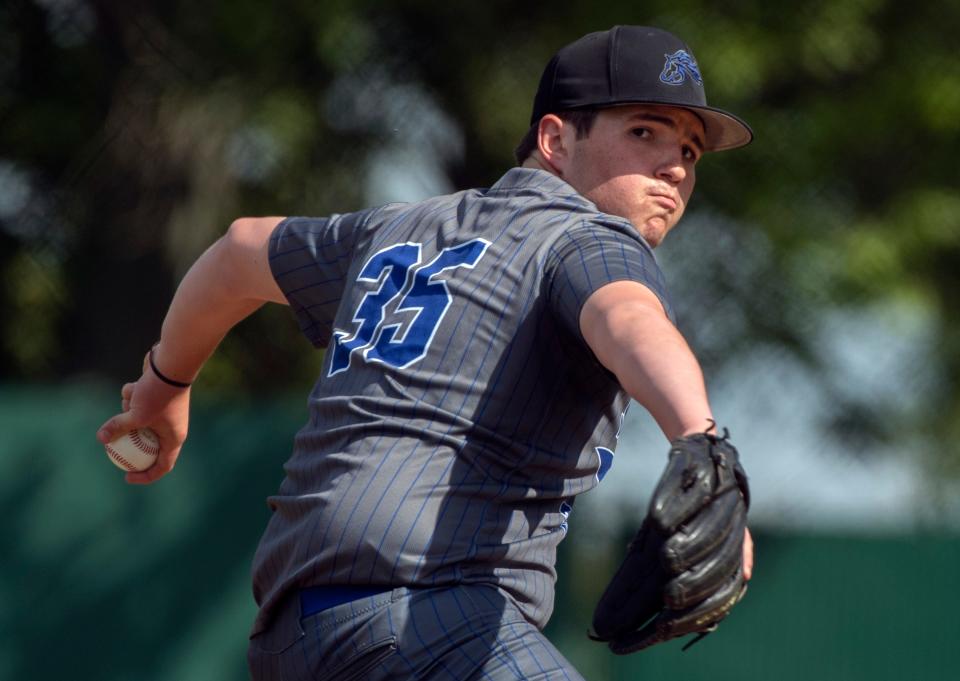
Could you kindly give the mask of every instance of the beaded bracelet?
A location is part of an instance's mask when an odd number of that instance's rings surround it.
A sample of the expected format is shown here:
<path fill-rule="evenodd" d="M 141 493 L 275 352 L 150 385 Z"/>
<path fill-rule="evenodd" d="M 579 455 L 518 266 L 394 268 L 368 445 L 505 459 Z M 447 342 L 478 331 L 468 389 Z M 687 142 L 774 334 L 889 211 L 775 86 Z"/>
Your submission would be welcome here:
<path fill-rule="evenodd" d="M 154 345 L 150 350 L 148 354 L 150 367 L 155 375 L 163 382 L 173 387 L 182 388 L 190 387 L 191 383 L 178 381 L 167 377 L 160 372 L 157 367 L 154 360 L 154 351 L 157 345 Z"/>

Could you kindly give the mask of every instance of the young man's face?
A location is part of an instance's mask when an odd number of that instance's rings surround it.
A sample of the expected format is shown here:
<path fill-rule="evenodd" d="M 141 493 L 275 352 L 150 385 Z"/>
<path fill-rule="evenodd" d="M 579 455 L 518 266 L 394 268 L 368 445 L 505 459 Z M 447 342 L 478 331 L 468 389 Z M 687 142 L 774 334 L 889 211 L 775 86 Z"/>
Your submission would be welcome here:
<path fill-rule="evenodd" d="M 631 105 L 613 107 L 601 110 L 588 137 L 576 141 L 573 126 L 565 126 L 566 142 L 570 151 L 562 170 L 562 177 L 581 194 L 595 203 L 601 211 L 628 219 L 652 247 L 657 246 L 682 216 L 695 184 L 695 166 L 703 152 L 704 129 L 701 120 L 689 110 L 666 106 Z"/>

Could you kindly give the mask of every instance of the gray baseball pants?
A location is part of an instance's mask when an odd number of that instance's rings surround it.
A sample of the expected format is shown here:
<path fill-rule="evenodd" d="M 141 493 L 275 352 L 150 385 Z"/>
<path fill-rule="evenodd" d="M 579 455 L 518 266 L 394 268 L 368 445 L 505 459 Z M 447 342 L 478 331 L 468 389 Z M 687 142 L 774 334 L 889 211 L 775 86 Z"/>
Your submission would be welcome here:
<path fill-rule="evenodd" d="M 280 681 L 427 680 L 464 681 L 474 680 L 499 681 L 524 679 L 542 681 L 585 681 L 537 628 L 526 620 L 508 597 L 491 585 L 459 585 L 432 589 L 411 589 L 404 587 L 351 601 L 301 619 L 299 599 L 293 598 L 282 608 L 271 627 L 251 639 L 247 656 L 253 681 Z"/>

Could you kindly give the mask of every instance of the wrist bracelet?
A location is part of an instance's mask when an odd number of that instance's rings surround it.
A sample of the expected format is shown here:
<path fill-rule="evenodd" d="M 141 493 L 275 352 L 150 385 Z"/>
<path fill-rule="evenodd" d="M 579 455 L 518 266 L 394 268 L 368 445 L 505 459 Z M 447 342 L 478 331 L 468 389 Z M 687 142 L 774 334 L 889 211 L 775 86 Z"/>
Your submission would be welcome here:
<path fill-rule="evenodd" d="M 150 367 L 154 374 L 158 378 L 163 382 L 173 387 L 180 388 L 185 388 L 190 387 L 191 383 L 189 382 L 183 382 L 171 379 L 162 374 L 157 367 L 154 360 L 154 352 L 156 345 L 154 345 L 150 350 L 148 354 Z"/>

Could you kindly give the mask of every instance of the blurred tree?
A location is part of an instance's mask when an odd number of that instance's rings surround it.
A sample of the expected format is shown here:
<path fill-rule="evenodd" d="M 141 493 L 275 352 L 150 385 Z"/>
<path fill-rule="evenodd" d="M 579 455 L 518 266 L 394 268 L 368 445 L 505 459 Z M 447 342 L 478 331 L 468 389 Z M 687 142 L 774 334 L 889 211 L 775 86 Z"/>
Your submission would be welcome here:
<path fill-rule="evenodd" d="M 858 450 L 899 437 L 928 452 L 937 475 L 960 476 L 960 462 L 948 445 L 960 431 L 960 170 L 956 161 L 960 126 L 960 62 L 954 44 L 960 4 L 943 1 L 906 5 L 888 0 L 796 0 L 775 4 L 743 0 L 718 5 L 701 0 L 588 3 L 428 2 L 424 0 L 157 3 L 98 0 L 13 0 L 0 8 L 0 302 L 0 369 L 10 379 L 31 380 L 90 374 L 126 380 L 154 338 L 168 299 L 189 263 L 239 214 L 330 213 L 355 209 L 382 193 L 384 167 L 411 176 L 436 168 L 442 189 L 489 184 L 512 162 L 512 149 L 525 130 L 540 69 L 556 47 L 585 32 L 620 23 L 652 23 L 678 32 L 695 48 L 712 102 L 739 113 L 754 125 L 758 140 L 746 150 L 705 161 L 687 227 L 663 249 L 676 287 L 685 332 L 711 372 L 743 362 L 762 347 L 792 358 L 819 375 L 832 418 L 824 426 Z M 207 387 L 237 394 L 310 384 L 317 361 L 283 310 L 269 310 L 244 323 L 225 343 L 202 378 Z M 887 380 L 868 387 L 837 368 L 875 350 L 886 332 L 913 338 Z M 866 320 L 852 330 L 836 320 Z"/>

